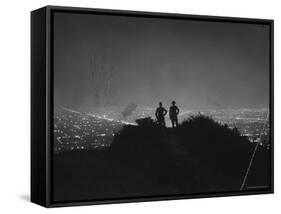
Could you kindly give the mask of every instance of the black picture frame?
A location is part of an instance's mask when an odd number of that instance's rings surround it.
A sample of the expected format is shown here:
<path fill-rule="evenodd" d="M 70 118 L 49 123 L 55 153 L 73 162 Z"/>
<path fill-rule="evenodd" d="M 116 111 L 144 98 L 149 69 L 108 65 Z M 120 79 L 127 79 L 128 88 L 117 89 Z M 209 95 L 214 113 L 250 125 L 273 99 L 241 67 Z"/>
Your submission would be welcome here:
<path fill-rule="evenodd" d="M 118 10 L 97 9 L 55 6 L 47 6 L 31 12 L 31 201 L 45 207 L 53 207 L 85 205 L 131 202 L 137 202 L 182 199 L 230 196 L 261 194 L 266 194 L 274 192 L 274 101 L 274 21 L 273 20 L 209 16 L 147 12 L 126 11 Z M 202 21 L 237 23 L 260 24 L 269 26 L 270 30 L 270 100 L 269 108 L 270 110 L 270 116 L 269 120 L 270 128 L 271 152 L 270 157 L 270 187 L 266 190 L 255 190 L 213 193 L 201 193 L 188 195 L 184 194 L 176 195 L 156 196 L 129 198 L 125 198 L 88 201 L 67 201 L 58 203 L 53 201 L 52 196 L 53 183 L 52 168 L 53 161 L 51 153 L 53 148 L 52 140 L 53 114 L 53 74 L 54 70 L 53 65 L 53 21 L 54 23 L 53 14 L 57 12 L 89 14 L 95 14 L 138 17 L 174 19 Z"/>

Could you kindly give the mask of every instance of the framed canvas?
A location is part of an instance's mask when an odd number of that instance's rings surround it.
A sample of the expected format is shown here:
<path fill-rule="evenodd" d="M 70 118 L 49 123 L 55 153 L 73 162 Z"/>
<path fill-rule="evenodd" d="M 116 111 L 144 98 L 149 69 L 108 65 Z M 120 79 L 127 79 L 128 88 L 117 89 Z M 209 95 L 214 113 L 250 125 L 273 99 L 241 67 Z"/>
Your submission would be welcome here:
<path fill-rule="evenodd" d="M 66 7 L 48 6 L 31 12 L 31 201 L 45 207 L 176 199 L 273 193 L 273 20 L 189 15 Z"/>

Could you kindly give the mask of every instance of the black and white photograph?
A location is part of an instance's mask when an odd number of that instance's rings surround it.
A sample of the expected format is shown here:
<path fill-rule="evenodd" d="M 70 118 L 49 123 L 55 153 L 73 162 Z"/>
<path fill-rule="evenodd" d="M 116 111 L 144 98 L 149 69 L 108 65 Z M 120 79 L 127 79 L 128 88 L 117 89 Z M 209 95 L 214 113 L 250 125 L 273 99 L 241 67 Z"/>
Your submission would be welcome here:
<path fill-rule="evenodd" d="M 52 94 L 51 161 L 52 198 L 55 203 L 62 203 L 86 201 L 139 199 L 179 197 L 197 197 L 215 194 L 250 194 L 256 192 L 272 192 L 272 185 L 271 87 L 271 25 L 263 22 L 237 21 L 220 19 L 170 17 L 147 14 L 130 14 L 71 11 L 58 10 L 52 13 Z"/>
<path fill-rule="evenodd" d="M 198 0 L 194 1 L 178 0 L 169 1 L 153 0 L 134 1 L 130 0 L 24 0 L 1 1 L 1 32 L 0 37 L 1 73 L 1 97 L 0 202 L 0 213 L 61 214 L 151 214 L 256 214 L 279 213 L 281 196 L 281 166 L 280 144 L 281 136 L 281 92 L 280 58 L 281 54 L 281 2 L 274 0 L 261 1 L 239 0 Z"/>

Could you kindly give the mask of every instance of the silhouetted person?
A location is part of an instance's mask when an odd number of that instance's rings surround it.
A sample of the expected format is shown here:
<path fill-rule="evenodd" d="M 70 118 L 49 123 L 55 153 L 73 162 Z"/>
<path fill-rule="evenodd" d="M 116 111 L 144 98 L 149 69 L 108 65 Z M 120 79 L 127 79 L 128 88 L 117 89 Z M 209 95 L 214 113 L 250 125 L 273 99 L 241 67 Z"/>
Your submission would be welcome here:
<path fill-rule="evenodd" d="M 163 107 L 162 108 L 162 104 L 163 103 L 159 102 L 159 106 L 156 110 L 155 114 L 158 124 L 163 127 L 166 127 L 165 120 L 165 115 L 167 114 L 167 110 Z"/>
<path fill-rule="evenodd" d="M 179 109 L 175 104 L 177 103 L 174 101 L 172 101 L 172 105 L 169 110 L 169 114 L 171 122 L 172 122 L 172 126 L 173 128 L 178 126 L 178 119 Z"/>

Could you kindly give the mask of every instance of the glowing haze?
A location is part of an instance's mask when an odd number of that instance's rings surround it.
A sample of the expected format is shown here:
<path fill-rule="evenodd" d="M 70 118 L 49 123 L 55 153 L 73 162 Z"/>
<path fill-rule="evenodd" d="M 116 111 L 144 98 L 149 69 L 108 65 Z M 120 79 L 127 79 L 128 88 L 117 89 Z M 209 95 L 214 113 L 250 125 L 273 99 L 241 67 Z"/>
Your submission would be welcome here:
<path fill-rule="evenodd" d="M 190 109 L 257 108 L 269 107 L 269 27 L 264 25 L 236 23 L 228 23 L 150 18 L 62 13 L 56 12 L 54 16 L 54 96 L 55 106 L 61 105 L 81 109 L 109 107 L 125 107 L 132 103 L 141 106 L 155 107 L 160 100 L 166 105 L 170 105 L 171 101 L 175 100 L 179 106 Z"/>

